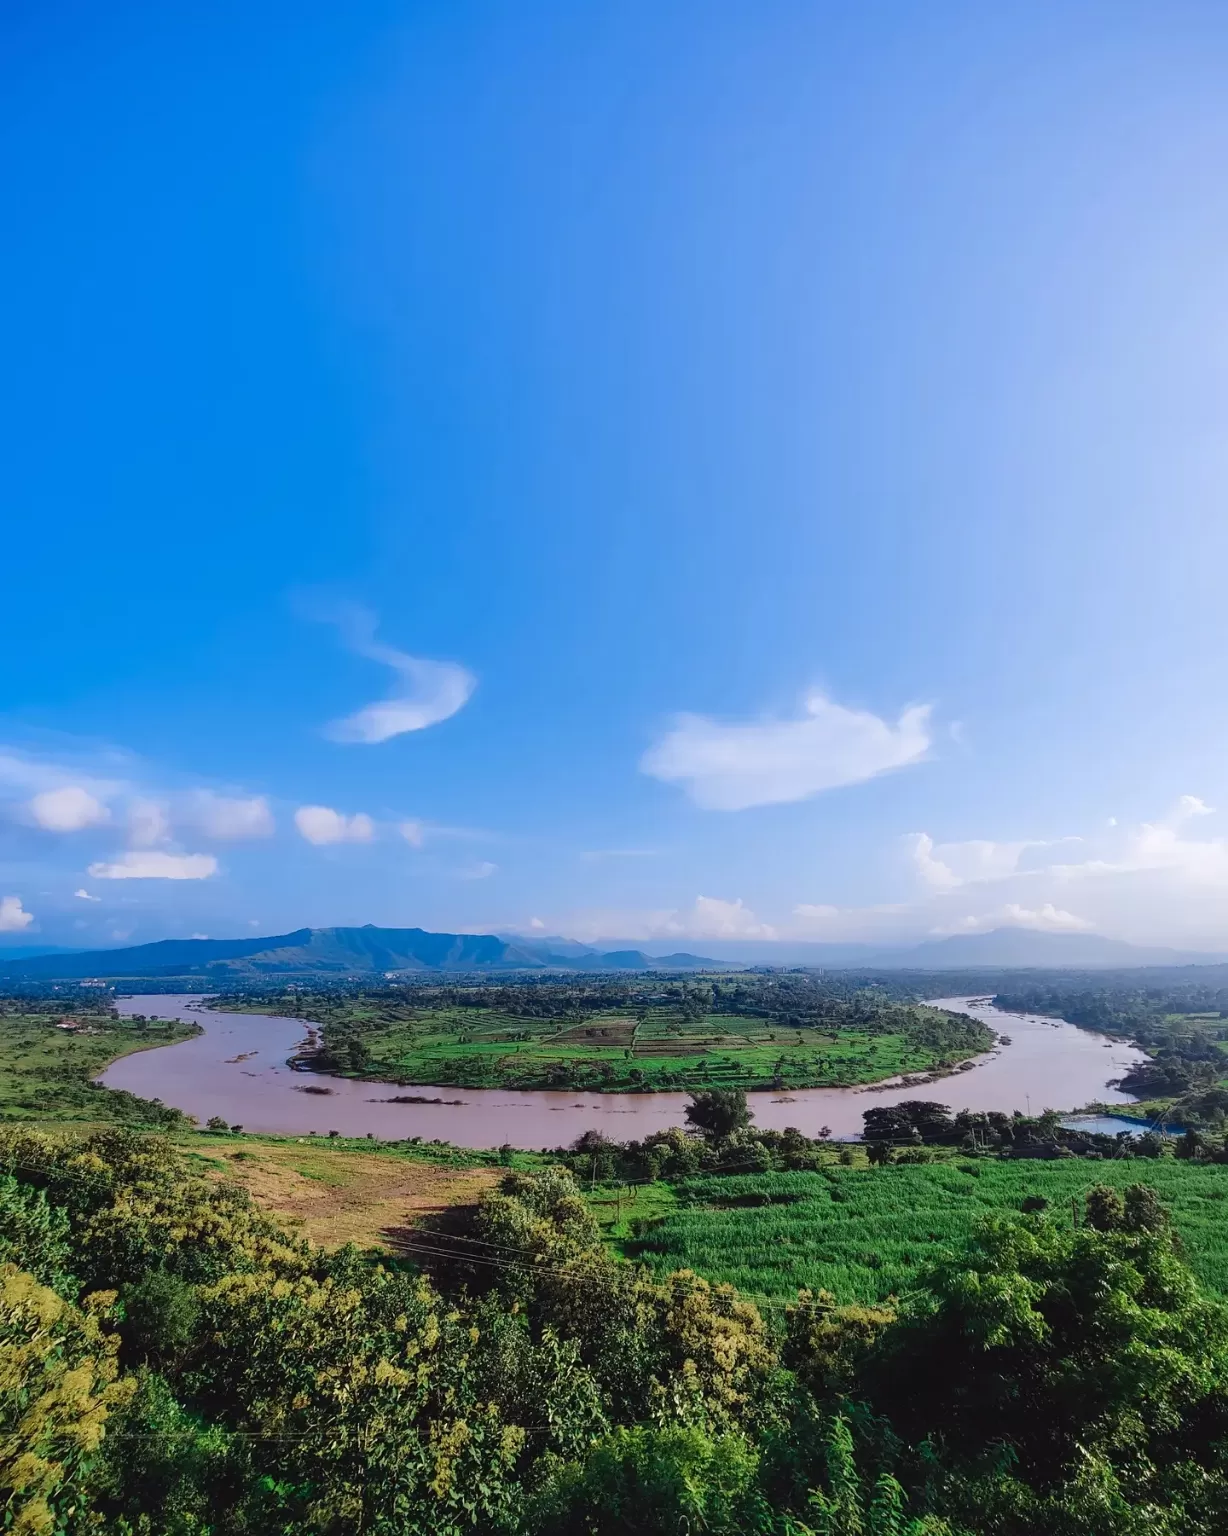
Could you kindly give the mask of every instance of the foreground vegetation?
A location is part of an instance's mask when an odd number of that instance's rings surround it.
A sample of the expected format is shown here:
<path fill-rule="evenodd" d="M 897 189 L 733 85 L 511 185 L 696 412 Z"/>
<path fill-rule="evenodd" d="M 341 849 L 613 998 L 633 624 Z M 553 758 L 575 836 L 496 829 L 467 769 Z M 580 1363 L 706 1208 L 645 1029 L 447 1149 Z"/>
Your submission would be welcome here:
<path fill-rule="evenodd" d="M 401 1262 L 376 1262 L 350 1247 L 329 1253 L 286 1232 L 235 1179 L 217 1179 L 168 1141 L 117 1129 L 89 1134 L 0 1130 L 0 1494 L 6 1530 L 137 1536 L 252 1536 L 263 1533 L 394 1536 L 737 1533 L 893 1536 L 1212 1536 L 1228 1518 L 1228 1313 L 1192 1276 L 1151 1187 L 1092 1187 L 1069 1209 L 991 1214 L 912 1273 L 907 1291 L 851 1306 L 819 1290 L 765 1308 L 686 1269 L 659 1273 L 613 1258 L 568 1170 L 509 1171 L 465 1215 L 425 1230 Z M 882 1180 L 936 1172 L 934 1167 L 841 1170 L 846 1179 Z M 721 1158 L 744 1130 L 707 1127 L 706 1152 Z"/>
<path fill-rule="evenodd" d="M 315 1070 L 410 1085 L 623 1091 L 680 1090 L 714 1085 L 786 1090 L 814 1086 L 851 1086 L 905 1074 L 944 1072 L 990 1047 L 993 1036 L 978 1020 L 888 998 L 874 990 L 850 990 L 804 974 L 777 976 L 751 974 L 680 980 L 657 977 L 543 979 L 537 976 L 462 985 L 420 982 L 374 987 L 265 990 L 255 1004 L 250 990 L 218 999 L 217 1007 L 254 1007 L 304 1018 L 318 1027 L 319 1037 L 310 1062 Z"/>

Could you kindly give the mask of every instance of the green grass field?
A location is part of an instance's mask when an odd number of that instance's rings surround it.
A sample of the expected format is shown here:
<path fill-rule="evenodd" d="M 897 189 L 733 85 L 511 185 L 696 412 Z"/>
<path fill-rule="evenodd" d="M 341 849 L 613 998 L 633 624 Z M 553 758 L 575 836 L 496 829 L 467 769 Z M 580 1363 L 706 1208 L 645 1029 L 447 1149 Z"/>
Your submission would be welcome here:
<path fill-rule="evenodd" d="M 1228 1296 L 1228 1166 L 1148 1159 L 1097 1162 L 1077 1159 L 1048 1162 L 958 1158 L 944 1163 L 874 1169 L 831 1166 L 820 1172 L 696 1178 L 682 1183 L 637 1220 L 628 1201 L 620 1230 L 640 1233 L 614 1242 L 618 1250 L 662 1272 L 686 1266 L 713 1281 L 729 1281 L 750 1295 L 790 1299 L 799 1288 L 826 1288 L 842 1302 L 872 1302 L 911 1289 L 922 1265 L 958 1245 L 979 1217 L 996 1212 L 1017 1212 L 1025 1196 L 1042 1195 L 1059 1218 L 1072 1219 L 1071 1199 L 1081 1208 L 1083 1192 L 1098 1182 L 1121 1188 L 1136 1181 L 1153 1185 L 1171 1212 L 1193 1268 L 1211 1289 Z"/>
<path fill-rule="evenodd" d="M 132 1052 L 182 1041 L 197 1032 L 197 1026 L 177 1021 L 147 1021 L 117 1020 L 100 1011 L 71 1016 L 78 1028 L 61 1028 L 62 1009 L 44 1012 L 0 1011 L 0 1120 L 52 1119 L 67 1121 L 146 1123 L 160 1119 L 156 1109 L 130 1094 L 113 1092 L 96 1087 L 91 1080 L 111 1062 Z"/>
<path fill-rule="evenodd" d="M 919 1074 L 966 1059 L 975 1050 L 941 1050 L 906 1031 L 796 1029 L 766 1020 L 722 1013 L 691 1021 L 669 1007 L 560 1020 L 507 1015 L 492 1010 L 466 1007 L 398 1011 L 351 1005 L 329 1024 L 330 1036 L 339 1026 L 359 1032 L 364 1053 L 349 1063 L 340 1048 L 333 1068 L 365 1077 L 421 1085 L 477 1087 L 559 1088 L 604 1091 L 676 1091 L 708 1086 L 789 1089 L 816 1086 L 853 1086 L 907 1073 Z M 942 1016 L 920 1007 L 912 1011 L 918 1021 Z"/>

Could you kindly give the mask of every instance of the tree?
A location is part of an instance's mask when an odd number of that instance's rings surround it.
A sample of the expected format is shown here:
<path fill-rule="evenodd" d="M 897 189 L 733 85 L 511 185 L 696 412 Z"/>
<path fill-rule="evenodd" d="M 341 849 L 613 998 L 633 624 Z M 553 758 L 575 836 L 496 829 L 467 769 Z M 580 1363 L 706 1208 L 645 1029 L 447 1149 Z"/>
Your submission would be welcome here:
<path fill-rule="evenodd" d="M 124 1317 L 121 1333 L 126 1346 L 138 1360 L 152 1362 L 164 1367 L 179 1357 L 195 1337 L 200 1315 L 200 1305 L 195 1288 L 177 1276 L 162 1270 L 155 1270 L 138 1281 L 123 1288 L 121 1295 Z"/>
<path fill-rule="evenodd" d="M 0 1265 L 0 1432 L 0 1524 L 5 1529 L 37 1536 L 98 1529 L 87 1508 L 96 1465 L 109 1418 L 130 1399 L 136 1382 L 117 1380 L 117 1340 L 103 1331 L 98 1318 L 115 1298 L 112 1292 L 90 1297 L 90 1310 L 80 1310 L 12 1264 Z"/>
<path fill-rule="evenodd" d="M 724 1089 L 695 1090 L 690 1096 L 691 1101 L 685 1112 L 686 1119 L 690 1125 L 698 1129 L 711 1141 L 721 1141 L 749 1125 L 752 1117 L 744 1090 L 734 1088 Z"/>
<path fill-rule="evenodd" d="M 813 1522 L 811 1527 L 795 1527 L 796 1536 L 854 1536 L 952 1536 L 950 1527 L 943 1521 L 929 1517 L 910 1519 L 906 1514 L 905 1492 L 893 1475 L 882 1473 L 869 1488 L 856 1465 L 853 1438 L 846 1417 L 837 1414 L 829 1426 L 825 1450 L 827 1489 L 813 1489 L 808 1502 Z"/>
<path fill-rule="evenodd" d="M 934 1267 L 927 1288 L 905 1301 L 898 1322 L 884 1330 L 860 1380 L 871 1405 L 918 1456 L 917 1476 L 929 1477 L 938 1463 L 961 1479 L 956 1509 L 973 1529 L 1035 1534 L 1081 1529 L 1109 1536 L 1135 1528 L 1166 1532 L 1214 1530 L 1228 1505 L 1228 1459 L 1224 1449 L 1228 1423 L 1228 1309 L 1204 1297 L 1181 1258 L 1151 1191 L 1130 1189 L 1124 1201 L 1111 1190 L 1092 1190 L 1085 1224 L 1076 1229 L 1040 1218 L 1025 1222 L 991 1219 L 979 1229 L 966 1252 Z M 1130 1511 L 1170 1511 L 1152 1525 L 1127 1523 Z"/>
<path fill-rule="evenodd" d="M 713 1435 L 699 1428 L 638 1426 L 618 1429 L 594 1445 L 583 1461 L 561 1467 L 534 1502 L 527 1524 L 535 1536 L 683 1536 L 702 1531 L 709 1536 L 741 1536 L 748 1531 L 769 1529 L 766 1508 L 754 1484 L 759 1459 L 751 1445 L 739 1434 Z"/>

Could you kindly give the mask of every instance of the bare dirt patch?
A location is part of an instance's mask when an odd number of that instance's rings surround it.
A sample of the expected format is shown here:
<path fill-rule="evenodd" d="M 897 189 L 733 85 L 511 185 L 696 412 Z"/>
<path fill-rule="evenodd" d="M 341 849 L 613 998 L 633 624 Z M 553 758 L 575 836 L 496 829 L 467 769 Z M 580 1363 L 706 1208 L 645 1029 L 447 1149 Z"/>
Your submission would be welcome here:
<path fill-rule="evenodd" d="M 244 1184 L 258 1204 L 318 1245 L 332 1249 L 350 1241 L 362 1247 L 392 1248 L 391 1234 L 453 1205 L 473 1203 L 495 1184 L 503 1171 L 496 1168 L 452 1168 L 399 1156 L 345 1151 L 292 1143 L 283 1145 L 221 1144 L 213 1155 L 225 1164 L 225 1172 Z"/>

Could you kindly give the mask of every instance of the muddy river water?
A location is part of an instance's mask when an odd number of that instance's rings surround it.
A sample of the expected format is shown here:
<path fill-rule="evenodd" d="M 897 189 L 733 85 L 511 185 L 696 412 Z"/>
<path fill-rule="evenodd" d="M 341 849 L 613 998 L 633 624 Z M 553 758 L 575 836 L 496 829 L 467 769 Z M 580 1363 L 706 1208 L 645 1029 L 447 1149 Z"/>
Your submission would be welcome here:
<path fill-rule="evenodd" d="M 561 1146 L 593 1127 L 618 1140 L 637 1139 L 656 1130 L 684 1123 L 684 1093 L 619 1094 L 422 1087 L 356 1081 L 293 1070 L 286 1064 L 307 1036 L 301 1020 L 269 1015 L 228 1013 L 208 1009 L 199 995 L 148 995 L 117 1000 L 120 1012 L 193 1020 L 205 1031 L 191 1040 L 129 1055 L 112 1064 L 99 1078 L 104 1085 L 162 1101 L 204 1122 L 214 1114 L 249 1131 L 301 1135 L 308 1134 L 436 1139 L 478 1149 L 509 1145 L 530 1149 Z M 922 1086 L 895 1085 L 877 1089 L 806 1089 L 784 1094 L 767 1090 L 749 1094 L 756 1124 L 770 1128 L 793 1126 L 810 1136 L 826 1125 L 837 1138 L 860 1134 L 864 1109 L 912 1098 L 934 1099 L 956 1108 L 1011 1111 L 1072 1110 L 1092 1101 L 1127 1103 L 1131 1096 L 1106 1086 L 1141 1056 L 1137 1050 L 1065 1023 L 1033 1015 L 1005 1014 L 983 1000 L 964 997 L 933 1000 L 936 1006 L 973 1014 L 1011 1041 L 980 1057 L 970 1069 Z M 417 1104 L 386 1102 L 407 1094 L 440 1101 Z"/>

